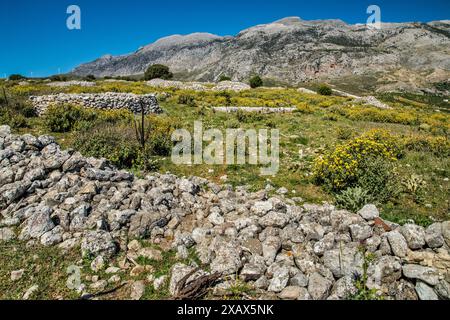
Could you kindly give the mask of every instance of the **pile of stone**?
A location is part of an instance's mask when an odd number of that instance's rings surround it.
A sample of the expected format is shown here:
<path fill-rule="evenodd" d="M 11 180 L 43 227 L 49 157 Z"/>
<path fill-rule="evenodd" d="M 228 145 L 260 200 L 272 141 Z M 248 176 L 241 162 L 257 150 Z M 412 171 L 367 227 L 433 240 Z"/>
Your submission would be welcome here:
<path fill-rule="evenodd" d="M 222 81 L 215 85 L 212 90 L 217 91 L 234 91 L 238 92 L 246 90 L 250 90 L 251 88 L 249 85 L 241 82 L 231 81 Z"/>
<path fill-rule="evenodd" d="M 174 88 L 178 89 L 187 90 L 204 91 L 208 90 L 207 83 L 195 82 L 189 82 L 175 81 L 159 79 L 153 79 L 151 80 L 146 82 L 146 84 L 152 87 L 161 88 Z"/>
<path fill-rule="evenodd" d="M 63 250 L 80 247 L 82 255 L 96 257 L 91 266 L 93 270 L 116 255 L 120 251 L 124 251 L 130 261 L 139 261 L 136 257 L 143 256 L 157 260 L 163 259 L 159 249 L 141 248 L 135 239 L 145 239 L 166 249 L 175 249 L 180 259 L 187 258 L 190 247 L 195 250 L 206 271 L 193 272 L 189 278 L 195 279 L 206 274 L 220 273 L 221 281 L 212 287 L 212 293 L 222 297 L 227 294 L 237 277 L 255 290 L 255 294 L 263 299 L 347 299 L 357 292 L 354 279 L 361 279 L 364 261 L 368 262 L 367 286 L 388 299 L 450 299 L 450 221 L 434 224 L 426 228 L 413 224 L 401 226 L 381 219 L 376 206 L 368 205 L 355 214 L 328 204 L 318 205 L 305 204 L 300 206 L 283 196 L 287 190 L 277 190 L 278 195 L 269 197 L 266 191 L 250 192 L 244 187 L 221 186 L 198 177 L 180 178 L 170 174 L 156 175 L 138 178 L 127 172 L 117 170 L 102 159 L 86 158 L 71 150 L 63 151 L 50 136 L 12 135 L 8 126 L 1 126 L 0 131 L 0 241 L 7 241 L 17 238 L 30 245 L 57 246 Z M 191 265 L 175 264 L 167 278 L 148 276 L 147 280 L 131 283 L 132 298 L 140 298 L 147 284 L 159 288 L 167 279 L 171 294 L 178 295 L 178 281 L 192 272 L 198 266 L 193 261 Z M 80 293 L 101 288 L 107 280 L 100 280 L 87 287 L 80 288 Z M 126 263 L 108 267 L 109 271 L 132 268 Z M 144 266 L 135 265 L 130 273 L 152 271 Z M 365 258 L 369 252 L 372 256 L 371 260 Z"/>
<path fill-rule="evenodd" d="M 96 83 L 95 82 L 85 81 L 81 81 L 74 80 L 70 81 L 56 81 L 47 83 L 48 86 L 55 87 L 60 87 L 58 88 L 74 86 L 88 87 L 92 87 L 96 85 Z"/>
<path fill-rule="evenodd" d="M 363 96 L 365 97 L 360 97 L 356 99 L 355 98 L 355 102 L 361 103 L 365 105 L 373 106 L 377 108 L 384 109 L 393 109 L 390 106 L 380 101 L 376 98 L 373 96 Z"/>
<path fill-rule="evenodd" d="M 152 94 L 142 95 L 137 95 L 129 93 L 118 93 L 106 92 L 108 93 L 76 94 L 68 94 L 62 93 L 53 95 L 33 96 L 29 98 L 33 106 L 39 115 L 42 115 L 50 105 L 67 104 L 72 104 L 82 106 L 87 108 L 104 109 L 127 109 L 135 113 L 141 112 L 142 105 L 146 114 L 155 113 L 161 113 L 162 111 L 158 103 L 156 96 Z"/>
<path fill-rule="evenodd" d="M 162 88 L 173 88 L 185 90 L 206 91 L 235 91 L 237 92 L 251 89 L 251 87 L 244 83 L 232 81 L 223 81 L 216 84 L 212 83 L 202 82 L 190 82 L 174 81 L 159 79 L 154 79 L 146 82 L 149 86 L 153 87 Z"/>

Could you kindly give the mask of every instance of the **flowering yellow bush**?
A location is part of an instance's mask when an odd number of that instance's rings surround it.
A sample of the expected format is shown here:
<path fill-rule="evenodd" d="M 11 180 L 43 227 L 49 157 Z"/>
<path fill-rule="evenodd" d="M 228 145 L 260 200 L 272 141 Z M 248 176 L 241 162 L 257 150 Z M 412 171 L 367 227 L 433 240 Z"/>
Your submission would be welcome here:
<path fill-rule="evenodd" d="M 380 157 L 392 161 L 396 161 L 400 155 L 400 146 L 398 142 L 389 132 L 382 130 L 372 130 L 358 138 L 351 140 L 347 143 L 338 146 L 331 152 L 315 159 L 313 171 L 315 179 L 321 184 L 325 185 L 331 189 L 336 191 L 345 189 L 351 186 L 357 180 L 365 161 L 371 158 L 376 158 Z"/>

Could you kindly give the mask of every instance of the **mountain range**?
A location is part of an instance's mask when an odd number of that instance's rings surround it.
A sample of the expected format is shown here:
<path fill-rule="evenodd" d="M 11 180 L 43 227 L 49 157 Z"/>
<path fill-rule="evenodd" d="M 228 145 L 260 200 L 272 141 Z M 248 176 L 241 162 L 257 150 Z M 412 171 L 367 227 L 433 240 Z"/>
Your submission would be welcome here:
<path fill-rule="evenodd" d="M 118 56 L 106 55 L 94 61 L 79 66 L 71 73 L 81 76 L 92 74 L 98 77 L 111 76 L 126 76 L 142 74 L 150 64 L 163 64 L 169 66 L 177 78 L 184 80 L 209 81 L 217 81 L 221 75 L 226 75 L 237 81 L 246 81 L 251 75 L 258 74 L 268 81 L 292 85 L 303 83 L 322 81 L 378 91 L 401 90 L 418 90 L 432 87 L 432 84 L 449 81 L 450 75 L 450 20 L 435 21 L 426 23 L 419 22 L 399 23 L 382 23 L 380 29 L 370 29 L 364 24 L 348 24 L 340 20 L 322 20 L 306 21 L 296 17 L 290 17 L 267 24 L 258 25 L 242 31 L 235 36 L 220 36 L 207 33 L 197 33 L 186 35 L 175 35 L 163 38 L 132 53 Z"/>

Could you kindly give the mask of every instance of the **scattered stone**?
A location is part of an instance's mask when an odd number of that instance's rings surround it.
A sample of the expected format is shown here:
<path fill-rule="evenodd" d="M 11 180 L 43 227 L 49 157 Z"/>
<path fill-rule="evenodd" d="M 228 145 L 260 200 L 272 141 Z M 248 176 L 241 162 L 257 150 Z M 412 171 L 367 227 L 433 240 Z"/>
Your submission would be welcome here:
<path fill-rule="evenodd" d="M 145 285 L 143 281 L 136 281 L 132 283 L 131 288 L 130 296 L 131 300 L 140 300 L 144 294 L 145 292 Z"/>
<path fill-rule="evenodd" d="M 92 261 L 90 266 L 92 271 L 97 272 L 101 271 L 104 267 L 105 266 L 105 262 L 103 256 L 98 256 Z"/>
<path fill-rule="evenodd" d="M 161 251 L 158 250 L 150 247 L 145 247 L 147 248 L 143 248 L 138 252 L 138 256 L 151 260 L 160 261 L 162 260 L 162 256 Z"/>
<path fill-rule="evenodd" d="M 34 285 L 28 289 L 25 293 L 22 298 L 24 300 L 29 300 L 31 296 L 39 290 L 39 286 L 38 285 Z"/>
<path fill-rule="evenodd" d="M 0 241 L 8 242 L 15 239 L 16 236 L 13 230 L 10 228 L 4 227 L 6 228 L 0 228 Z"/>
<path fill-rule="evenodd" d="M 19 269 L 21 270 L 16 270 L 11 272 L 11 276 L 10 277 L 11 281 L 17 281 L 21 279 L 25 271 L 24 269 Z"/>

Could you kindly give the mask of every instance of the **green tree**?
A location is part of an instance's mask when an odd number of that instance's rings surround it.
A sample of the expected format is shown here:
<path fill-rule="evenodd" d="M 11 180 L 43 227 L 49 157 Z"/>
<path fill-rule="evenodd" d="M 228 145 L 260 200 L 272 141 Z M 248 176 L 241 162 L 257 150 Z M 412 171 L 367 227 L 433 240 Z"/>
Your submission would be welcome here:
<path fill-rule="evenodd" d="M 250 84 L 251 88 L 257 88 L 262 86 L 263 85 L 263 81 L 260 76 L 256 75 L 254 76 L 250 79 Z"/>
<path fill-rule="evenodd" d="M 9 80 L 21 80 L 26 79 L 25 77 L 19 74 L 12 74 L 9 76 Z"/>
<path fill-rule="evenodd" d="M 161 79 L 167 80 L 172 78 L 173 76 L 168 67 L 164 65 L 158 64 L 154 64 L 156 65 L 151 65 L 146 71 L 144 75 L 144 79 L 146 80 L 150 80 L 158 78 Z"/>

